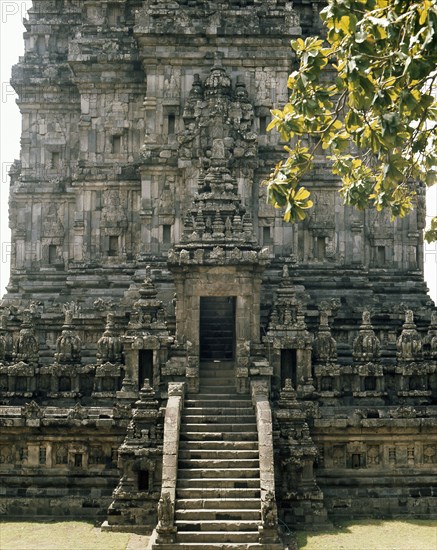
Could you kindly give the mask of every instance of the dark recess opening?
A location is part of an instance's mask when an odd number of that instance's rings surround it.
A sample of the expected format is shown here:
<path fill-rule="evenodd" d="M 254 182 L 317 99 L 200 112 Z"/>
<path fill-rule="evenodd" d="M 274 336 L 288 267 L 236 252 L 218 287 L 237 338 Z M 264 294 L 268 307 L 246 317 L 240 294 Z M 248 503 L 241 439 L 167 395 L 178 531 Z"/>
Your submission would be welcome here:
<path fill-rule="evenodd" d="M 364 380 L 364 387 L 365 391 L 375 391 L 376 389 L 376 377 L 374 376 L 366 376 Z"/>
<path fill-rule="evenodd" d="M 56 263 L 57 257 L 57 246 L 55 245 L 49 245 L 48 248 L 48 263 L 51 264 L 51 265 Z"/>
<path fill-rule="evenodd" d="M 153 387 L 153 350 L 139 350 L 138 365 L 139 363 L 139 373 L 138 386 L 140 390 L 143 385 L 146 378 L 149 380 L 149 384 Z"/>
<path fill-rule="evenodd" d="M 363 459 L 361 454 L 352 454 L 351 459 L 351 465 L 353 469 L 358 469 L 362 467 L 363 467 Z"/>
<path fill-rule="evenodd" d="M 286 379 L 291 379 L 291 382 L 294 389 L 298 388 L 297 387 L 297 353 L 296 349 L 281 349 L 281 389 L 285 386 Z"/>

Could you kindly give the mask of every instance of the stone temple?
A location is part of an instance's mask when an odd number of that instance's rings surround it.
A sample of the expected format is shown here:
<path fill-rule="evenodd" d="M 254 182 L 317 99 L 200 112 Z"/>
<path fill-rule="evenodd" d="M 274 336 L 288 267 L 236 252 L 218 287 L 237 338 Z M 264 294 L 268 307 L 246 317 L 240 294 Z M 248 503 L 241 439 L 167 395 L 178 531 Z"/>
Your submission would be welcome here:
<path fill-rule="evenodd" d="M 21 158 L 11 169 L 10 222 L 13 244 L 11 279 L 0 308 L 1 515 L 11 518 L 28 517 L 94 518 L 108 530 L 154 532 L 153 548 L 279 549 L 278 528 L 319 529 L 336 520 L 367 517 L 431 518 L 437 513 L 437 312 L 424 284 L 422 233 L 425 221 L 424 195 L 419 193 L 414 213 L 392 224 L 387 214 L 343 207 L 323 155 L 309 179 L 315 205 L 304 222 L 291 226 L 266 202 L 263 181 L 284 152 L 276 134 L 266 133 L 271 108 L 287 102 L 287 78 L 293 64 L 289 39 L 320 32 L 318 0 L 35 0 L 25 23 L 25 53 L 13 70 L 12 79 L 22 116 Z"/>

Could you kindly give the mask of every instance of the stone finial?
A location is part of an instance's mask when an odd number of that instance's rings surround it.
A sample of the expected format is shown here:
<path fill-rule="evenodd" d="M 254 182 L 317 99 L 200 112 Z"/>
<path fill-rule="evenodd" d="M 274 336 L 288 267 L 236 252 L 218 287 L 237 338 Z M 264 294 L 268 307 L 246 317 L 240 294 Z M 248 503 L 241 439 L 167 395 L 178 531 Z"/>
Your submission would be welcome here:
<path fill-rule="evenodd" d="M 1 310 L 0 308 L 0 331 L 6 331 L 8 328 L 8 319 L 10 314 L 10 310 L 6 308 L 2 308 Z"/>
<path fill-rule="evenodd" d="M 26 403 L 21 409 L 21 413 L 24 418 L 29 419 L 39 419 L 43 417 L 44 416 L 44 412 L 42 408 L 34 401 L 30 402 L 32 403 Z"/>
<path fill-rule="evenodd" d="M 12 359 L 13 349 L 13 343 L 12 336 L 8 328 L 8 318 L 10 313 L 9 309 L 4 309 L 0 310 L 0 361 Z"/>
<path fill-rule="evenodd" d="M 134 302 L 128 326 L 129 332 L 145 331 L 146 330 L 150 333 L 166 330 L 166 315 L 161 301 L 157 297 L 158 292 L 153 280 L 150 266 L 147 265 L 144 282 L 138 287 L 139 299 Z M 172 261 L 173 255 L 169 254 L 168 261 Z"/>
<path fill-rule="evenodd" d="M 79 312 L 80 308 L 74 301 L 63 304 L 62 308 L 64 313 L 65 318 L 62 333 L 57 339 L 56 346 L 55 360 L 59 363 L 75 363 L 80 362 L 80 358 L 82 343 L 80 337 L 72 330 L 73 324 L 73 316 Z"/>
<path fill-rule="evenodd" d="M 3 334 L 0 333 L 0 361 L 4 360 L 6 357 L 6 340 Z"/>
<path fill-rule="evenodd" d="M 150 282 L 151 284 L 152 280 L 151 267 L 150 265 L 147 265 L 145 269 L 146 270 L 145 277 L 145 282 Z"/>
<path fill-rule="evenodd" d="M 372 326 L 370 313 L 368 310 L 364 310 L 362 314 L 362 323 L 359 330 L 359 334 L 353 343 L 353 355 L 354 359 L 361 362 L 365 362 L 377 360 L 380 355 L 380 342 L 375 334 Z"/>
<path fill-rule="evenodd" d="M 64 313 L 64 327 L 71 327 L 73 324 L 73 317 L 79 313 L 80 309 L 80 307 L 76 302 L 72 301 L 73 302 L 67 302 L 62 305 L 62 310 Z"/>
<path fill-rule="evenodd" d="M 81 340 L 78 335 L 77 335 L 72 331 L 64 329 L 62 332 L 61 336 L 59 336 L 57 340 L 56 347 L 55 360 L 59 363 L 76 363 L 80 362 L 81 350 L 82 345 Z"/>
<path fill-rule="evenodd" d="M 437 357 L 437 311 L 433 311 L 431 315 L 431 322 L 426 336 L 423 341 L 423 353 L 425 358 L 436 359 Z"/>
<path fill-rule="evenodd" d="M 332 336 L 329 324 L 329 313 L 327 309 L 320 309 L 320 323 L 318 333 L 314 341 L 313 348 L 313 354 L 316 361 L 326 363 L 326 362 L 335 361 L 337 357 L 337 345 L 335 340 Z"/>
<path fill-rule="evenodd" d="M 397 341 L 397 358 L 404 361 L 412 361 L 421 358 L 422 352 L 422 344 L 420 336 L 416 329 L 416 326 L 414 322 L 414 315 L 412 310 L 406 310 L 405 315 L 405 321 L 403 325 L 402 331 Z"/>
<path fill-rule="evenodd" d="M 231 80 L 221 62 L 221 58 L 217 55 L 215 58 L 215 62 L 212 68 L 210 73 L 205 82 L 205 94 L 207 97 L 212 96 L 223 96 L 230 95 L 231 91 Z"/>
<path fill-rule="evenodd" d="M 31 310 L 27 309 L 23 311 L 23 318 L 22 327 L 16 345 L 14 357 L 19 361 L 30 363 L 37 363 L 39 356 L 39 345 L 34 332 L 32 315 Z"/>
<path fill-rule="evenodd" d="M 192 86 L 190 92 L 190 99 L 199 98 L 201 98 L 203 94 L 203 87 L 201 79 L 199 74 L 195 73 L 193 76 L 193 81 Z"/>
<path fill-rule="evenodd" d="M 82 420 L 87 418 L 88 417 L 88 413 L 86 408 L 81 405 L 80 403 L 76 403 L 75 407 L 69 410 L 67 418 L 69 419 L 67 420 Z"/>
<path fill-rule="evenodd" d="M 237 79 L 235 93 L 237 100 L 242 101 L 247 101 L 248 99 L 248 95 L 245 82 L 242 80 L 241 76 L 238 76 Z"/>
<path fill-rule="evenodd" d="M 114 332 L 114 313 L 107 313 L 107 320 L 104 335 L 97 341 L 97 358 L 99 364 L 107 362 L 114 363 L 119 363 L 122 359 L 122 345 L 121 340 Z"/>

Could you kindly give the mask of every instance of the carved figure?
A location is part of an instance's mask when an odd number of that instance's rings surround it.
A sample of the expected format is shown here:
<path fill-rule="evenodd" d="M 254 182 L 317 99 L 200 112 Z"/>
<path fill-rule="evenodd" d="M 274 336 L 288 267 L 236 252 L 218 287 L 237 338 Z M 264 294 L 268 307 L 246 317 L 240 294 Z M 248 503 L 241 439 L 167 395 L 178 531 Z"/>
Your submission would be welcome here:
<path fill-rule="evenodd" d="M 174 508 L 171 499 L 170 493 L 166 492 L 161 495 L 158 505 L 158 513 L 159 527 L 164 528 L 172 528 L 174 523 Z"/>
<path fill-rule="evenodd" d="M 262 503 L 262 519 L 263 527 L 272 528 L 277 527 L 277 509 L 274 495 L 272 491 L 268 491 L 266 494 Z"/>

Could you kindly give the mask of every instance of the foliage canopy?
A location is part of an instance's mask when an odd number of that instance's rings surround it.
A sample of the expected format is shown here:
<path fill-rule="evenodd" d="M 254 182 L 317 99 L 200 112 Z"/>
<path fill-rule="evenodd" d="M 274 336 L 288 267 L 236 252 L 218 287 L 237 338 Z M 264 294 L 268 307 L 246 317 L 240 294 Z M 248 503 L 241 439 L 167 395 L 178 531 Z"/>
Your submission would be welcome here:
<path fill-rule="evenodd" d="M 326 40 L 315 37 L 294 40 L 291 44 L 299 64 L 299 68 L 290 74 L 288 84 L 290 91 L 289 102 L 281 109 L 272 110 L 273 118 L 268 129 L 276 128 L 287 145 L 288 157 L 277 165 L 267 181 L 269 202 L 278 208 L 285 208 L 284 221 L 294 222 L 305 218 L 305 210 L 312 206 L 309 192 L 301 183 L 311 168 L 315 156 L 321 148 L 327 150 L 333 173 L 341 178 L 341 194 L 345 203 L 362 209 L 371 206 L 378 210 L 389 208 L 393 218 L 405 216 L 413 207 L 415 194 L 419 186 L 429 186 L 436 183 L 437 167 L 437 0 L 329 0 L 321 15 L 326 32 Z M 431 229 L 426 236 L 430 239 L 437 237 Z M 437 218 L 433 227 L 437 231 Z"/>

